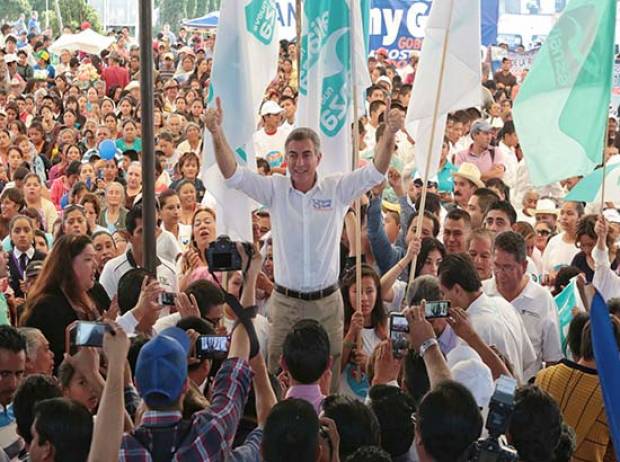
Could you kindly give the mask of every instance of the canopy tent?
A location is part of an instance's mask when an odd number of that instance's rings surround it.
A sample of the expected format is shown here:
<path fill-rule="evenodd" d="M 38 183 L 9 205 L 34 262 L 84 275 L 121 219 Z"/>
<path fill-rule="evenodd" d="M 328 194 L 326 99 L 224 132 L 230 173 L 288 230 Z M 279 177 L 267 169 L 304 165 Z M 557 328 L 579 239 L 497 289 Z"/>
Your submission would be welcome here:
<path fill-rule="evenodd" d="M 107 48 L 115 42 L 115 38 L 102 35 L 89 28 L 76 34 L 64 34 L 55 41 L 49 48 L 50 52 L 59 53 L 65 49 L 71 52 L 80 51 L 92 54 L 98 54 L 103 50 Z"/>
<path fill-rule="evenodd" d="M 219 21 L 219 11 L 214 11 L 202 17 L 191 19 L 186 19 L 182 21 L 182 24 L 187 27 L 195 28 L 200 29 L 212 29 L 217 28 Z"/>

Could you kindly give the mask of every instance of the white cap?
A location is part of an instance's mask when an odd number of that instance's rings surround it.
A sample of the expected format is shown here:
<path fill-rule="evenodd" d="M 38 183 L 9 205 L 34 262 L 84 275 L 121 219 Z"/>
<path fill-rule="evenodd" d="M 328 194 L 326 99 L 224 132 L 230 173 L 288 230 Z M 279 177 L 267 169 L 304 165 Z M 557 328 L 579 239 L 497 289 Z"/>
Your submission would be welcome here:
<path fill-rule="evenodd" d="M 605 209 L 603 212 L 603 216 L 604 216 L 606 220 L 612 223 L 620 223 L 620 214 L 617 209 Z"/>
<path fill-rule="evenodd" d="M 4 62 L 7 64 L 14 62 L 17 62 L 17 55 L 12 53 L 8 54 L 7 53 L 4 57 Z"/>
<path fill-rule="evenodd" d="M 260 112 L 260 116 L 272 115 L 276 115 L 282 113 L 284 110 L 280 105 L 275 102 L 271 100 L 267 100 L 262 106 Z"/>

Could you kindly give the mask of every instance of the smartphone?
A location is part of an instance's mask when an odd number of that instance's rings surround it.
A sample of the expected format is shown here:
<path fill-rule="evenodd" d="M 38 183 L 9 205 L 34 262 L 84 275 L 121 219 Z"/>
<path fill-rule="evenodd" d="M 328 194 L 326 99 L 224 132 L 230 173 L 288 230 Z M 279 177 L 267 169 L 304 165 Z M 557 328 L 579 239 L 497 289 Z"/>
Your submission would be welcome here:
<path fill-rule="evenodd" d="M 103 173 L 103 169 L 99 168 L 101 169 L 98 169 L 97 174 L 97 179 L 102 180 L 103 180 L 104 176 Z"/>
<path fill-rule="evenodd" d="M 229 346 L 229 336 L 209 335 L 198 336 L 196 347 L 196 356 L 201 359 L 224 359 L 227 357 Z"/>
<path fill-rule="evenodd" d="M 176 293 L 168 292 L 162 292 L 159 296 L 159 303 L 160 305 L 169 306 L 173 306 L 175 305 L 176 297 Z"/>
<path fill-rule="evenodd" d="M 408 341 L 409 325 L 403 313 L 393 312 L 395 313 L 390 313 L 389 320 L 389 334 L 392 345 L 394 357 L 398 358 L 406 356 L 409 342 Z"/>
<path fill-rule="evenodd" d="M 85 321 L 78 321 L 76 328 L 75 345 L 79 346 L 102 347 L 103 343 L 103 338 L 106 331 L 110 329 L 109 326 L 104 323 Z"/>
<path fill-rule="evenodd" d="M 450 301 L 446 300 L 441 300 L 439 301 L 427 301 L 425 304 L 425 317 L 428 319 L 445 318 L 449 317 L 449 310 L 451 305 Z"/>

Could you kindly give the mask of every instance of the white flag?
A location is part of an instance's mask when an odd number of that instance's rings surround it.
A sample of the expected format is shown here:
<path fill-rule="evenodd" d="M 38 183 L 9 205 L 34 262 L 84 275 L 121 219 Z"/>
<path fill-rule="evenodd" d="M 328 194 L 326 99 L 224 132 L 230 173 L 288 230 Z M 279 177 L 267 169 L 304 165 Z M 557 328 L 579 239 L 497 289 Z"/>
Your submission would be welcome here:
<path fill-rule="evenodd" d="M 429 159 L 429 177 L 436 175 L 439 166 L 442 142 L 448 113 L 474 106 L 481 106 L 482 92 L 481 86 L 480 31 L 480 0 L 434 0 L 426 26 L 426 30 L 405 122 L 406 129 L 416 142 L 415 158 L 417 171 L 423 176 L 425 172 L 427 159 Z M 436 113 L 434 136 L 431 141 L 433 119 Z"/>
<path fill-rule="evenodd" d="M 370 83 L 365 55 L 364 30 L 362 16 L 367 15 L 369 11 L 360 11 L 360 4 L 367 5 L 367 1 L 351 0 L 313 0 L 304 2 L 302 24 L 300 84 L 299 94 L 298 125 L 313 128 L 319 133 L 323 155 L 319 168 L 322 175 L 350 171 L 352 166 L 352 145 L 351 126 L 353 122 L 353 80 L 358 84 L 358 117 L 363 114 L 364 106 L 361 96 Z M 354 34 L 354 46 L 351 48 L 351 38 Z M 356 63 L 351 60 L 352 48 Z M 352 76 L 353 67 L 356 75 Z"/>
<path fill-rule="evenodd" d="M 246 165 L 252 169 L 256 168 L 252 137 L 256 129 L 257 114 L 266 88 L 276 75 L 279 48 L 275 0 L 228 0 L 222 2 L 214 56 L 208 105 L 214 105 L 215 97 L 221 98 L 224 115 L 223 130 L 232 149 L 236 153 L 238 165 Z M 252 241 L 251 207 L 254 202 L 244 194 L 227 187 L 215 160 L 211 134 L 205 129 L 204 140 L 202 177 L 208 192 L 212 194 L 217 203 L 217 235 L 226 234 L 233 240 Z"/>

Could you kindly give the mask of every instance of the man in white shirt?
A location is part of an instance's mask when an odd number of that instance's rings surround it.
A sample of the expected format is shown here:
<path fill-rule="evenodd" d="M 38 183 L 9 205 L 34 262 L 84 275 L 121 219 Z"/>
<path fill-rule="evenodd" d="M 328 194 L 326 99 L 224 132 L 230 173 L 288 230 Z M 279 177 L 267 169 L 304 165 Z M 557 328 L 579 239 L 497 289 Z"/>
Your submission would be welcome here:
<path fill-rule="evenodd" d="M 276 175 L 265 177 L 251 171 L 246 167 L 238 166 L 233 151 L 227 142 L 221 126 L 223 114 L 219 98 L 216 109 L 211 109 L 206 113 L 205 124 L 212 135 L 218 165 L 229 186 L 239 190 L 271 210 L 275 289 L 271 298 L 269 311 L 273 320 L 269 349 L 269 366 L 273 371 L 277 368 L 284 338 L 296 322 L 304 318 L 317 319 L 328 332 L 334 363 L 333 385 L 339 382 L 339 367 L 343 338 L 343 304 L 338 285 L 339 261 L 339 245 L 345 215 L 354 199 L 384 180 L 392 156 L 395 133 L 403 127 L 404 120 L 401 111 L 391 111 L 387 120 L 387 127 L 376 149 L 374 160 L 364 167 L 347 174 L 340 174 L 319 178 L 316 172 L 322 156 L 319 137 L 311 128 L 297 128 L 291 132 L 285 145 L 286 158 L 289 176 Z"/>
<path fill-rule="evenodd" d="M 527 378 L 526 373 L 536 361 L 535 353 L 522 321 L 514 308 L 504 299 L 497 297 L 489 297 L 483 292 L 481 282 L 469 256 L 465 254 L 447 254 L 439 268 L 439 275 L 440 285 L 444 298 L 450 301 L 453 307 L 462 307 L 467 313 L 470 321 L 477 334 L 490 346 L 495 346 L 504 357 L 511 363 L 515 378 L 521 383 L 525 383 Z"/>
<path fill-rule="evenodd" d="M 127 213 L 126 220 L 126 225 L 131 246 L 129 246 L 126 252 L 108 261 L 103 268 L 99 281 L 103 286 L 110 298 L 117 294 L 119 279 L 127 272 L 133 268 L 139 267 L 143 266 L 142 236 L 142 204 L 135 206 Z M 174 263 L 158 258 L 159 262 L 156 269 L 157 273 L 157 278 L 160 285 L 166 292 L 177 292 L 177 280 L 176 269 Z"/>
<path fill-rule="evenodd" d="M 526 271 L 527 265 L 527 255 L 525 241 L 521 235 L 512 231 L 506 231 L 496 237 L 494 249 L 494 278 L 483 282 L 483 289 L 488 296 L 499 296 L 510 302 L 520 315 L 537 357 L 536 361 L 530 369 L 526 370 L 524 378 L 527 380 L 535 375 L 543 367 L 543 360 L 546 364 L 559 362 L 564 356 L 562 352 L 559 331 L 557 311 L 554 299 L 549 292 L 530 278 Z"/>
<path fill-rule="evenodd" d="M 291 130 L 291 127 L 287 125 L 280 125 L 282 116 L 284 109 L 273 101 L 266 101 L 261 108 L 260 113 L 263 123 L 263 127 L 254 133 L 253 139 L 255 152 L 257 158 L 264 158 L 269 164 L 272 169 L 281 169 L 281 171 L 276 170 L 277 173 L 286 173 L 283 168 L 284 158 L 284 145 L 287 137 Z"/>

